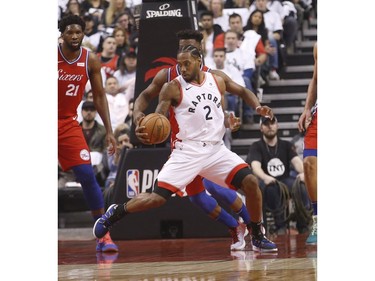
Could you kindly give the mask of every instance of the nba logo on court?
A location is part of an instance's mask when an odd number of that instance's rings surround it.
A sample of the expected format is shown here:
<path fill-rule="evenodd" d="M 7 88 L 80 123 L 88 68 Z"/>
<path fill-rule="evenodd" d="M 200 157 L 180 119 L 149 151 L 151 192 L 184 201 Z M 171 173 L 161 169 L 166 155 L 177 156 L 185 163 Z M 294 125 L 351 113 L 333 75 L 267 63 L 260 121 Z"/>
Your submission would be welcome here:
<path fill-rule="evenodd" d="M 128 198 L 132 198 L 139 194 L 139 170 L 135 169 L 130 169 L 128 170 L 127 171 L 127 186 L 126 193 Z"/>

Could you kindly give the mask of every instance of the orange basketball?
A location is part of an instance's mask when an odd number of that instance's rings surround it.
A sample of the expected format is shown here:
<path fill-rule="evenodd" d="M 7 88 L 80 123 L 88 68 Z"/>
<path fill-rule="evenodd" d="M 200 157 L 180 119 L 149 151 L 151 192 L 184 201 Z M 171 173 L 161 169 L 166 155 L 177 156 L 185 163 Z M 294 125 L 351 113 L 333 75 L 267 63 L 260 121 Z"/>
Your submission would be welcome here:
<path fill-rule="evenodd" d="M 157 113 L 150 113 L 143 118 L 140 123 L 140 126 L 145 126 L 144 132 L 147 133 L 151 144 L 158 144 L 163 142 L 166 141 L 170 133 L 171 128 L 169 120 L 164 115 Z"/>

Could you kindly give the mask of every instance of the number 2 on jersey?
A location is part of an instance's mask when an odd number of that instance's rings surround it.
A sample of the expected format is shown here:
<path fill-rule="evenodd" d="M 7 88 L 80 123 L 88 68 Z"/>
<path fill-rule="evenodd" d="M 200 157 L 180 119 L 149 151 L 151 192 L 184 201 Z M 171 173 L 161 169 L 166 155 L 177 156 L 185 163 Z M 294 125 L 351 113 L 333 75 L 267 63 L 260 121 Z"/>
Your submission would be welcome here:
<path fill-rule="evenodd" d="M 204 109 L 208 110 L 207 111 L 206 116 L 206 120 L 212 120 L 213 119 L 211 115 L 210 117 L 211 110 L 210 106 L 204 106 Z"/>

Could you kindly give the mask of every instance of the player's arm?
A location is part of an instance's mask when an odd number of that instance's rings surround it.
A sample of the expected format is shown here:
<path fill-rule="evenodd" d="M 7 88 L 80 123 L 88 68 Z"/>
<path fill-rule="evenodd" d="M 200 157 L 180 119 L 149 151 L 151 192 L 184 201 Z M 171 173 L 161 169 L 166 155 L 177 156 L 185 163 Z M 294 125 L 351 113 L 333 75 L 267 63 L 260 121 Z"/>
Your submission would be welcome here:
<path fill-rule="evenodd" d="M 230 113 L 225 110 L 226 106 L 225 103 L 225 99 L 226 87 L 225 82 L 223 78 L 217 75 L 213 74 L 217 82 L 219 90 L 221 94 L 221 103 L 224 114 L 224 125 L 226 128 L 230 128 L 232 132 L 233 132 L 237 131 L 240 127 L 241 123 L 240 118 L 236 117 L 231 111 Z"/>
<path fill-rule="evenodd" d="M 272 109 L 267 106 L 262 106 L 254 93 L 248 89 L 240 85 L 235 82 L 227 75 L 223 72 L 218 70 L 211 70 L 211 73 L 213 73 L 223 78 L 224 81 L 226 86 L 226 91 L 230 93 L 238 96 L 242 98 L 246 103 L 247 104 L 255 109 L 258 114 L 272 118 L 273 118 L 273 114 Z"/>
<path fill-rule="evenodd" d="M 159 95 L 161 89 L 164 84 L 167 80 L 167 69 L 161 69 L 156 75 L 151 83 L 147 88 L 143 90 L 137 98 L 134 103 L 133 116 L 133 120 L 136 126 L 135 129 L 135 133 L 137 137 L 141 142 L 145 143 L 149 140 L 147 133 L 144 133 L 143 131 L 145 127 L 143 126 L 139 126 L 141 119 L 145 116 L 144 112 L 147 108 L 152 99 Z"/>
<path fill-rule="evenodd" d="M 167 69 L 161 69 L 156 75 L 149 86 L 140 93 L 140 94 L 137 98 L 134 103 L 133 115 L 133 119 L 136 125 L 137 126 L 138 126 L 140 119 L 145 116 L 144 112 L 147 108 L 152 99 L 153 99 L 158 96 L 165 82 L 167 82 Z"/>
<path fill-rule="evenodd" d="M 111 156 L 116 152 L 117 147 L 115 137 L 114 137 L 111 125 L 108 104 L 107 100 L 103 86 L 101 74 L 100 70 L 101 66 L 100 62 L 98 58 L 94 53 L 90 53 L 88 62 L 89 66 L 89 77 L 92 90 L 95 107 L 101 118 L 105 127 L 106 131 L 106 137 L 107 145 L 109 146 L 108 151 Z"/>
<path fill-rule="evenodd" d="M 315 105 L 317 98 L 317 42 L 314 46 L 313 53 L 315 62 L 314 63 L 313 75 L 312 79 L 311 79 L 308 87 L 306 100 L 304 110 L 299 119 L 298 124 L 298 128 L 300 132 L 302 132 L 306 130 L 311 121 L 311 108 Z"/>
<path fill-rule="evenodd" d="M 170 106 L 178 104 L 179 101 L 181 97 L 180 89 L 179 84 L 177 81 L 173 80 L 171 82 L 167 83 L 164 84 L 160 92 L 159 97 L 159 102 L 156 108 L 155 112 L 167 116 Z"/>

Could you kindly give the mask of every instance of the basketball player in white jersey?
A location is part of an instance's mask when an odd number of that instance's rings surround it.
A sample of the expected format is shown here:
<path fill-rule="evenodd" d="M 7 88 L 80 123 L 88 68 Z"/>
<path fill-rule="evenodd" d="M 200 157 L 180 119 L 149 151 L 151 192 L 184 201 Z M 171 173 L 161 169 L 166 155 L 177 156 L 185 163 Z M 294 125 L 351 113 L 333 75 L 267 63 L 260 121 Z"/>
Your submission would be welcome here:
<path fill-rule="evenodd" d="M 198 48 L 188 45 L 179 50 L 177 59 L 181 75 L 163 86 L 159 96 L 159 103 L 155 112 L 166 115 L 172 106 L 179 128 L 171 155 L 159 173 L 157 183 L 152 193 L 141 193 L 124 204 L 114 204 L 109 207 L 105 215 L 96 221 L 93 232 L 97 238 L 104 236 L 115 223 L 127 214 L 143 211 L 163 205 L 174 193 L 181 194 L 189 183 L 198 175 L 208 179 L 222 186 L 236 190 L 242 189 L 246 196 L 246 204 L 252 221 L 247 226 L 252 238 L 252 248 L 256 251 L 277 251 L 277 246 L 264 235 L 264 228 L 262 224 L 262 197 L 256 177 L 252 175 L 249 167 L 240 156 L 226 148 L 223 142 L 223 137 L 225 130 L 225 126 L 231 127 L 237 123 L 232 119 L 231 124 L 224 124 L 224 111 L 222 105 L 223 98 L 226 91 L 225 81 L 222 77 L 201 70 L 201 57 Z"/>

